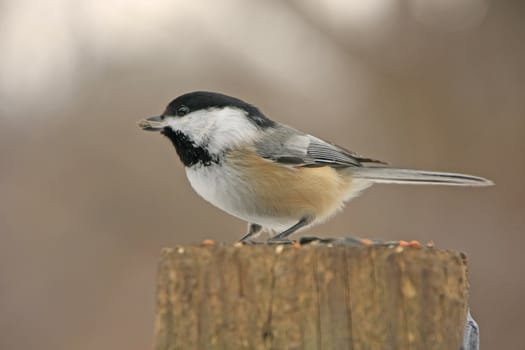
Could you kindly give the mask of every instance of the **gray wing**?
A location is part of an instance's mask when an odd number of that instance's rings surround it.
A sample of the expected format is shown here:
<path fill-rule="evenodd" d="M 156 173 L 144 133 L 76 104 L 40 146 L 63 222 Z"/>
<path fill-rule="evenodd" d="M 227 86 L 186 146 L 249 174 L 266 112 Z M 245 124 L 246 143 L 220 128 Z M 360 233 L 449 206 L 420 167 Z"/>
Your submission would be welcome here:
<path fill-rule="evenodd" d="M 338 146 L 288 127 L 280 126 L 280 127 L 269 131 L 262 139 L 257 142 L 255 146 L 258 153 L 263 157 L 281 163 L 296 166 L 316 167 L 323 166 L 339 167 L 362 166 L 362 163 L 385 163 L 372 159 L 363 157 Z"/>

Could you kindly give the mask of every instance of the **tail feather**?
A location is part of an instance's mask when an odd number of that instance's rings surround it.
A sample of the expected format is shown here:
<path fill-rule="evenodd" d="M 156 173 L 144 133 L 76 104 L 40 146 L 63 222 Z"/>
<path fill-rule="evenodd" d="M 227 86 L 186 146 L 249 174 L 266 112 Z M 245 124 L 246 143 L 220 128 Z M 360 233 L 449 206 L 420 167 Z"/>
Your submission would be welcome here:
<path fill-rule="evenodd" d="M 365 179 L 377 183 L 417 184 L 443 185 L 456 186 L 488 186 L 493 185 L 492 181 L 481 177 L 463 174 L 406 169 L 382 167 L 362 167 L 358 168 L 352 168 L 352 173 L 355 178 Z"/>

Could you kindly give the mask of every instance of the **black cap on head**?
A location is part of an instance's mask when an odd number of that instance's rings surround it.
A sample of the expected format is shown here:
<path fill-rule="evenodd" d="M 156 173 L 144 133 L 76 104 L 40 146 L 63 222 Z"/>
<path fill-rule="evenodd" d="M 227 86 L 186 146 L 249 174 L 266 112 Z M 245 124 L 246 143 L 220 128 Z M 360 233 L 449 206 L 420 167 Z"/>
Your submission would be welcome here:
<path fill-rule="evenodd" d="M 253 123 L 262 128 L 270 127 L 275 124 L 272 120 L 268 119 L 258 108 L 237 98 L 218 93 L 202 91 L 195 91 L 179 96 L 169 103 L 164 114 L 174 116 L 182 116 L 195 111 L 216 108 L 221 108 L 228 107 L 237 108 L 245 111 L 247 116 Z"/>

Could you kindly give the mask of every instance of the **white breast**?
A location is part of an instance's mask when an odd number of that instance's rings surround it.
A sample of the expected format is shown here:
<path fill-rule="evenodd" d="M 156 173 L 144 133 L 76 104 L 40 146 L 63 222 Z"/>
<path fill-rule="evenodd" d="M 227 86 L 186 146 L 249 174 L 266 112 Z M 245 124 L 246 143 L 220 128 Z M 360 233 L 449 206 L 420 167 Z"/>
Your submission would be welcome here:
<path fill-rule="evenodd" d="M 254 194 L 250 183 L 250 179 L 245 178 L 234 169 L 223 165 L 214 164 L 207 166 L 195 166 L 190 168 L 186 168 L 186 173 L 189 181 L 193 189 L 203 198 L 210 203 L 232 215 L 250 223 L 257 223 L 264 227 L 278 231 L 286 229 L 296 223 L 289 218 L 264 217 L 259 215 L 259 211 L 257 208 L 257 199 Z"/>

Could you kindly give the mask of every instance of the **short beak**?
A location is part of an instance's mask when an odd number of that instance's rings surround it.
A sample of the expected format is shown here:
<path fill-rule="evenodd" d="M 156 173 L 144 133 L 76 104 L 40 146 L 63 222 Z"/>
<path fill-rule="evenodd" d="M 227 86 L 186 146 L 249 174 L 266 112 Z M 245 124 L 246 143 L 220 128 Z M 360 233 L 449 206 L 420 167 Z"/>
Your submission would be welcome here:
<path fill-rule="evenodd" d="M 148 131 L 154 131 L 158 132 L 162 130 L 167 124 L 162 120 L 160 116 L 156 116 L 145 119 L 143 119 L 138 122 L 138 126 L 143 130 Z"/>

